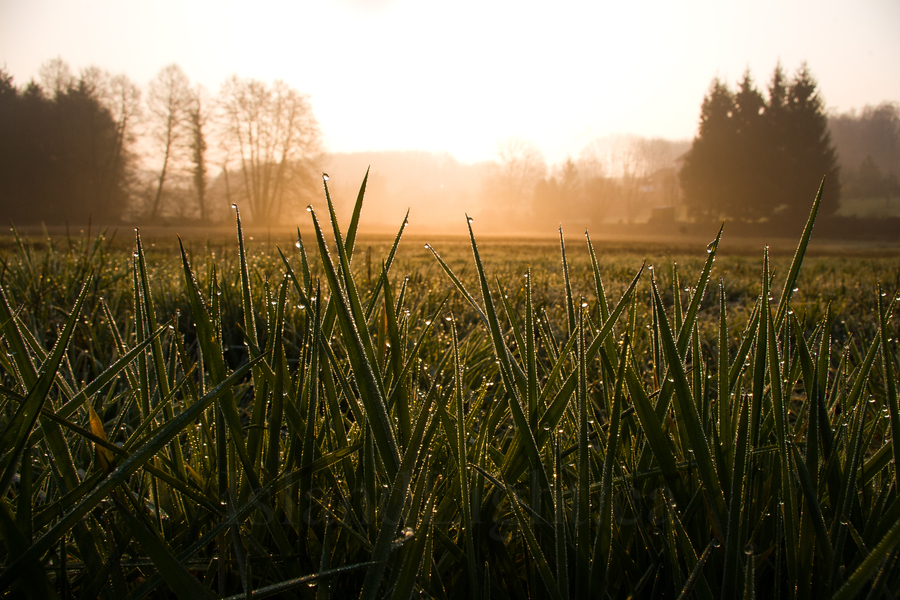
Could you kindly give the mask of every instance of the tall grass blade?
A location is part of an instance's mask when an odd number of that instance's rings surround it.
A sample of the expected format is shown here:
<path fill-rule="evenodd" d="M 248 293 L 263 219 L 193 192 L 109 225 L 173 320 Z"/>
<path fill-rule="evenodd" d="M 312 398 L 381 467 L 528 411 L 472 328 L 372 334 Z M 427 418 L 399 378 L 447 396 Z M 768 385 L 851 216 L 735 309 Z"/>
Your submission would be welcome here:
<path fill-rule="evenodd" d="M 386 407 L 379 379 L 376 375 L 376 366 L 372 364 L 374 360 L 365 349 L 359 329 L 365 328 L 365 322 L 360 323 L 356 321 L 338 279 L 337 273 L 331 261 L 327 244 L 314 210 L 310 210 L 318 242 L 320 255 L 332 296 L 331 302 L 336 306 L 337 316 L 355 377 L 361 392 L 361 399 L 365 407 L 369 425 L 375 442 L 387 470 L 389 478 L 393 480 L 397 475 L 400 463 L 395 434 Z"/>

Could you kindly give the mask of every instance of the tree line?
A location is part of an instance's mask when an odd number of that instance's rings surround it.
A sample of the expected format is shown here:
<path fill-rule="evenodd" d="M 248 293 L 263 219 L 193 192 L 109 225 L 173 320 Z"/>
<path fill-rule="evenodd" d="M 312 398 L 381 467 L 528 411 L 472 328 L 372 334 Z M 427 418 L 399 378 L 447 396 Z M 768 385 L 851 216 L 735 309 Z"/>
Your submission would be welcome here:
<path fill-rule="evenodd" d="M 89 66 L 76 75 L 62 59 L 54 59 L 41 66 L 38 79 L 18 87 L 6 70 L 0 70 L 0 218 L 18 223 L 44 222 L 48 223 L 137 220 L 155 222 L 175 219 L 208 222 L 220 216 L 231 203 L 240 203 L 254 223 L 272 223 L 298 209 L 314 193 L 321 134 L 307 97 L 279 80 L 271 84 L 248 78 L 230 77 L 214 97 L 192 83 L 178 65 L 165 66 L 148 85 L 146 94 L 126 77 Z"/>
<path fill-rule="evenodd" d="M 758 90 L 748 69 L 734 91 L 719 78 L 714 79 L 702 103 L 698 134 L 684 160 L 680 175 L 686 205 L 692 218 L 703 220 L 719 220 L 727 218 L 751 222 L 766 220 L 783 223 L 794 223 L 806 218 L 815 191 L 824 175 L 826 184 L 820 208 L 821 215 L 835 214 L 839 204 L 841 188 L 837 157 L 830 135 L 824 103 L 812 74 L 804 63 L 789 79 L 779 63 L 769 80 L 766 97 Z"/>
<path fill-rule="evenodd" d="M 860 110 L 829 116 L 829 128 L 842 166 L 843 193 L 845 198 L 883 199 L 887 203 L 893 198 L 900 197 L 900 104 L 885 102 L 875 106 L 867 106 Z"/>

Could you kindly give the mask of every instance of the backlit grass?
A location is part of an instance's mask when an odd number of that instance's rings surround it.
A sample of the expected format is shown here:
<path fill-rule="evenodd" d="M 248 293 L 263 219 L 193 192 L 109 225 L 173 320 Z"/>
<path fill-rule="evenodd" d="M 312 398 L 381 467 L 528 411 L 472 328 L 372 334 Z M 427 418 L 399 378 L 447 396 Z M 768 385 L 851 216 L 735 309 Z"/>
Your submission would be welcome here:
<path fill-rule="evenodd" d="M 766 597 L 879 597 L 900 592 L 897 558 L 900 524 L 895 436 L 900 429 L 894 313 L 899 272 L 895 259 L 805 259 L 819 198 L 793 258 L 718 258 L 718 237 L 693 257 L 606 256 L 580 235 L 563 238 L 553 252 L 478 245 L 472 221 L 469 242 L 406 243 L 402 225 L 393 244 L 363 246 L 356 236 L 365 183 L 352 218 L 342 229 L 328 196 L 324 212 L 310 210 L 315 235 L 278 247 L 245 241 L 237 214 L 237 240 L 231 248 L 184 244 L 177 255 L 143 245 L 138 232 L 131 253 L 109 249 L 103 238 L 20 240 L 3 256 L 0 355 L 0 518 L 3 594 L 36 597 L 233 597 L 363 598 Z"/>

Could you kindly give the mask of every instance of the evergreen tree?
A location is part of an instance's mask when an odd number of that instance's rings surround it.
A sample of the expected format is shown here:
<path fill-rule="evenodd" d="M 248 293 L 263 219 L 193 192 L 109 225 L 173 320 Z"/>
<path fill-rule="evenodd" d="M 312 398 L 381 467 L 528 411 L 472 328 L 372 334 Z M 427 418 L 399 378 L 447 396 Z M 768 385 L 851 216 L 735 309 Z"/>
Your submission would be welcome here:
<path fill-rule="evenodd" d="M 837 212 L 840 195 L 840 180 L 835 151 L 831 141 L 824 104 L 817 90 L 817 84 L 804 62 L 793 78 L 788 90 L 782 139 L 784 146 L 782 169 L 782 186 L 777 204 L 784 207 L 784 217 L 793 223 L 805 219 L 816 190 L 823 177 L 826 176 L 826 185 L 819 211 L 825 216 Z"/>
<path fill-rule="evenodd" d="M 702 104 L 698 137 L 694 139 L 690 150 L 686 155 L 680 175 L 687 205 L 692 216 L 703 219 L 718 219 L 729 214 L 725 204 L 734 191 L 733 179 L 734 175 L 733 161 L 736 145 L 735 121 L 731 118 L 735 109 L 734 98 L 724 81 L 715 78 Z"/>
<path fill-rule="evenodd" d="M 102 103 L 94 77 L 65 78 L 68 68 L 60 61 L 51 62 L 50 95 L 33 81 L 20 91 L 6 72 L 0 72 L 0 219 L 17 223 L 37 222 L 56 223 L 86 223 L 89 219 L 109 221 L 118 219 L 125 207 L 127 199 L 127 175 L 131 165 L 131 156 L 121 148 L 117 123 Z"/>
<path fill-rule="evenodd" d="M 734 165 L 742 165 L 742 169 L 748 173 L 764 173 L 770 154 L 766 150 L 767 131 L 764 112 L 766 105 L 764 98 L 754 85 L 748 68 L 734 97 L 734 109 L 732 113 L 733 125 L 735 132 Z M 772 209 L 769 179 L 762 177 L 742 177 L 738 171 L 732 181 L 734 188 L 727 198 L 726 203 L 729 216 L 744 220 L 756 220 L 769 214 Z"/>
<path fill-rule="evenodd" d="M 820 210 L 823 215 L 834 214 L 838 205 L 840 185 L 835 152 L 829 136 L 827 119 L 816 82 L 804 63 L 789 83 L 779 63 L 775 68 L 768 90 L 768 103 L 754 86 L 749 70 L 745 72 L 736 93 L 732 94 L 725 83 L 716 78 L 702 104 L 699 132 L 686 156 L 680 175 L 686 203 L 694 217 L 709 219 L 730 218 L 747 221 L 770 220 L 779 224 L 793 224 L 806 219 L 815 192 L 824 175 L 828 179 Z"/>

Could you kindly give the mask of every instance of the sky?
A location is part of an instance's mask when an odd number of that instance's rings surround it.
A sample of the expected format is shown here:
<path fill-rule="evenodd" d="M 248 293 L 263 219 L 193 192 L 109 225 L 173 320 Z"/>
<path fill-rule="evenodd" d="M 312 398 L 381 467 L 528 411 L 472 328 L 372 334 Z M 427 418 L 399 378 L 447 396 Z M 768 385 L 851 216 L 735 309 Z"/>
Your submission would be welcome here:
<path fill-rule="evenodd" d="M 828 110 L 841 112 L 885 101 L 900 101 L 900 0 L 792 0 L 736 2 L 696 0 L 665 1 L 575 1 L 537 2 L 393 0 L 269 1 L 243 2 L 184 0 L 0 0 L 0 63 L 20 85 L 37 76 L 39 65 L 59 55 L 76 70 L 92 65 L 126 75 L 144 88 L 163 66 L 176 61 L 191 79 L 214 93 L 230 74 L 269 81 L 281 79 L 309 96 L 328 151 L 426 150 L 448 152 L 464 163 L 492 159 L 503 141 L 515 137 L 535 143 L 552 164 L 575 156 L 596 137 L 624 133 L 688 140 L 696 134 L 701 100 L 716 75 L 733 85 L 748 67 L 762 89 L 779 59 L 790 74 L 805 60 L 818 82 Z"/>

